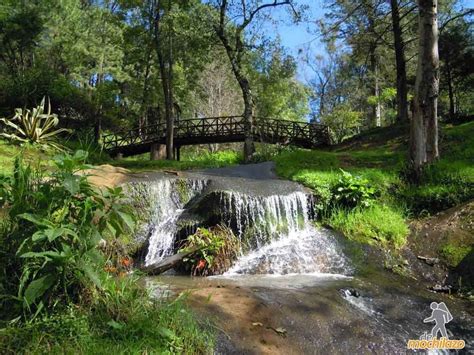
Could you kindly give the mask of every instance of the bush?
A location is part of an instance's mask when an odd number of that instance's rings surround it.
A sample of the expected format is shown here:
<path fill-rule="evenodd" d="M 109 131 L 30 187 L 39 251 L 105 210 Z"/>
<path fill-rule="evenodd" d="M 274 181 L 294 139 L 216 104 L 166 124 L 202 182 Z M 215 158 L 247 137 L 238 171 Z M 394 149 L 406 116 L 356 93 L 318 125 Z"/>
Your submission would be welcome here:
<path fill-rule="evenodd" d="M 353 176 L 352 174 L 341 169 L 342 175 L 338 180 L 338 182 L 332 187 L 333 201 L 332 201 L 335 206 L 350 209 L 358 206 L 363 207 L 369 207 L 373 202 L 376 196 L 376 189 L 371 186 L 368 180 L 357 176 Z"/>
<path fill-rule="evenodd" d="M 197 249 L 196 252 L 183 261 L 188 264 L 192 275 L 201 275 L 203 276 L 221 274 L 230 268 L 233 262 L 237 257 L 240 250 L 240 245 L 239 241 L 234 234 L 231 229 L 221 226 L 217 226 L 209 229 L 203 228 L 198 228 L 197 232 L 186 239 L 181 247 L 180 251 L 187 251 Z"/>
<path fill-rule="evenodd" d="M 328 217 L 323 221 L 333 228 L 340 231 L 351 239 L 370 244 L 377 242 L 385 246 L 392 246 L 399 248 L 405 244 L 409 231 L 408 227 L 405 222 L 401 211 L 379 204 L 375 204 L 368 208 L 356 208 L 349 211 L 346 209 L 337 209 Z"/>
<path fill-rule="evenodd" d="M 86 176 L 77 175 L 78 171 L 86 167 L 83 163 L 87 156 L 86 152 L 78 151 L 73 156 L 66 154 L 56 157 L 54 161 L 56 169 L 50 176 L 44 177 L 43 172 L 24 165 L 20 159 L 16 159 L 14 175 L 2 184 L 3 209 L 7 210 L 9 225 L 0 237 L 0 241 L 3 252 L 0 262 L 4 273 L 1 278 L 3 288 L 8 293 L 2 297 L 2 309 L 8 309 L 10 314 L 2 314 L 2 316 L 16 317 L 22 314 L 28 319 L 36 316 L 39 312 L 67 304 L 71 300 L 76 301 L 84 295 L 84 290 L 101 289 L 101 279 L 98 270 L 102 269 L 104 261 L 97 248 L 98 243 L 103 236 L 108 235 L 115 237 L 134 227 L 133 217 L 120 201 L 123 196 L 121 188 L 109 189 L 103 192 L 95 189 L 88 182 Z"/>
<path fill-rule="evenodd" d="M 340 104 L 335 107 L 331 113 L 325 114 L 322 118 L 322 123 L 328 126 L 330 130 L 331 138 L 335 143 L 340 143 L 346 138 L 356 133 L 356 129 L 360 126 L 362 120 L 362 116 L 361 112 L 353 111 L 349 104 Z"/>

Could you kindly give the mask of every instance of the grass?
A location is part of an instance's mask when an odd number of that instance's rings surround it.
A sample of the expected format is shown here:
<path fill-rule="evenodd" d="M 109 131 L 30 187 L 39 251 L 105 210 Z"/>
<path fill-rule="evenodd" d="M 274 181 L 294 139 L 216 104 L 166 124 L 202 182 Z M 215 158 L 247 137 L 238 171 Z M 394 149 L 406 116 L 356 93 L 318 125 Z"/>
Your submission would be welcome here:
<path fill-rule="evenodd" d="M 201 153 L 185 152 L 182 157 L 181 161 L 159 160 L 151 161 L 148 154 L 142 155 L 138 157 L 126 158 L 121 160 L 109 162 L 114 165 L 126 168 L 134 172 L 140 172 L 154 170 L 163 170 L 167 169 L 176 170 L 202 169 L 211 168 L 217 168 L 227 166 L 236 165 L 242 163 L 242 154 L 234 151 L 220 151 L 213 153 L 205 152 Z"/>
<path fill-rule="evenodd" d="M 5 354 L 42 354 L 46 353 L 61 354 L 160 354 L 168 353 L 193 354 L 211 353 L 214 346 L 214 335 L 209 326 L 199 324 L 196 317 L 185 304 L 182 298 L 171 300 L 151 300 L 143 291 L 132 286 L 130 290 L 125 290 L 126 295 L 117 292 L 113 296 L 114 300 L 108 300 L 109 304 L 95 304 L 91 309 L 78 306 L 69 306 L 61 312 L 41 317 L 26 323 L 8 326 L 0 329 L 0 353 Z"/>
<path fill-rule="evenodd" d="M 379 244 L 385 247 L 393 246 L 398 249 L 405 244 L 409 231 L 402 212 L 387 206 L 377 204 L 371 207 L 362 209 L 358 208 L 349 211 L 341 209 L 337 209 L 327 218 L 322 220 L 333 228 L 340 231 L 350 239 L 369 244 Z"/>
<path fill-rule="evenodd" d="M 445 259 L 449 266 L 454 267 L 458 266 L 461 261 L 472 251 L 472 245 L 465 246 L 461 246 L 450 244 L 446 244 L 441 248 L 440 252 L 441 256 Z"/>
<path fill-rule="evenodd" d="M 440 143 L 441 159 L 425 170 L 422 185 L 416 186 L 405 183 L 401 176 L 406 164 L 407 142 L 402 137 L 403 129 L 396 127 L 399 136 L 393 134 L 392 129 L 378 129 L 376 134 L 368 133 L 330 151 L 320 151 L 296 150 L 286 151 L 274 157 L 276 164 L 276 171 L 279 176 L 301 183 L 313 190 L 319 199 L 320 209 L 325 210 L 324 222 L 342 232 L 350 238 L 371 243 L 377 242 L 382 245 L 400 247 L 408 233 L 406 215 L 416 216 L 436 213 L 474 198 L 474 121 L 457 126 L 446 126 L 442 128 Z M 332 214 L 327 211 L 332 197 L 331 190 L 341 174 L 340 168 L 368 180 L 371 186 L 375 186 L 380 195 L 375 206 L 367 210 L 357 209 L 352 211 L 341 209 L 335 209 Z"/>
<path fill-rule="evenodd" d="M 47 161 L 53 153 L 52 151 L 43 151 L 31 145 L 25 145 L 21 146 L 16 144 L 12 144 L 5 140 L 0 139 L 0 174 L 5 175 L 10 174 L 13 169 L 14 160 L 17 155 L 22 154 L 24 161 L 36 166 L 41 162 L 42 165 L 47 165 Z"/>

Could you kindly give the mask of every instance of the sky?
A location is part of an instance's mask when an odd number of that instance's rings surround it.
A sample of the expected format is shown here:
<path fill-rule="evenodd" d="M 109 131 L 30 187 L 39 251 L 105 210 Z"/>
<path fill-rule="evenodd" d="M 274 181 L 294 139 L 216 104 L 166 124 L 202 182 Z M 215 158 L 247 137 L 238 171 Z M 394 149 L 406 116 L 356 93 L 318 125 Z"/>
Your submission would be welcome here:
<path fill-rule="evenodd" d="M 324 0 L 298 0 L 297 3 L 308 7 L 305 13 L 305 21 L 298 24 L 291 23 L 287 20 L 288 16 L 287 9 L 280 8 L 275 12 L 273 17 L 277 19 L 276 23 L 264 26 L 264 30 L 272 37 L 279 36 L 282 44 L 290 54 L 297 58 L 299 50 L 303 48 L 310 48 L 312 53 L 316 54 L 320 54 L 324 53 L 324 48 L 314 32 L 317 26 L 310 21 L 315 21 L 324 17 L 324 8 L 323 6 Z M 308 80 L 311 75 L 301 61 L 298 61 L 298 79 L 304 81 Z"/>
<path fill-rule="evenodd" d="M 309 20 L 297 25 L 284 20 L 288 17 L 287 10 L 280 7 L 274 14 L 277 21 L 275 24 L 266 24 L 263 28 L 272 38 L 279 36 L 282 44 L 290 54 L 297 58 L 299 49 L 309 47 L 312 53 L 317 54 L 324 54 L 324 47 L 318 39 L 316 34 L 310 32 L 317 26 L 310 23 L 310 20 L 315 21 L 324 17 L 324 0 L 297 0 L 297 3 L 308 6 L 307 19 Z M 297 78 L 303 82 L 308 80 L 312 73 L 304 65 L 302 61 L 298 61 L 298 71 Z M 459 1 L 465 9 L 470 8 L 474 8 L 474 0 Z"/>

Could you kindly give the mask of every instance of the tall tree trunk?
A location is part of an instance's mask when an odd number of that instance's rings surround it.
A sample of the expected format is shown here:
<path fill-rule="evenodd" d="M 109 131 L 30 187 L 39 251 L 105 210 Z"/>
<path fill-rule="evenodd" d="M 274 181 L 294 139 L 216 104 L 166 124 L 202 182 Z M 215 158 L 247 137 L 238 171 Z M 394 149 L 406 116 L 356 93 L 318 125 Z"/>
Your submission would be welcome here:
<path fill-rule="evenodd" d="M 245 139 L 244 144 L 244 161 L 249 163 L 255 151 L 255 146 L 253 138 L 254 113 L 253 98 L 248 78 L 243 73 L 241 66 L 241 56 L 243 55 L 244 45 L 240 39 L 236 39 L 236 47 L 235 49 L 230 46 L 228 39 L 223 31 L 217 31 L 217 33 L 222 42 L 231 63 L 231 67 L 234 75 L 241 89 L 244 103 L 244 110 L 243 114 Z"/>
<path fill-rule="evenodd" d="M 390 0 L 393 31 L 394 37 L 395 56 L 396 62 L 396 75 L 397 97 L 397 118 L 399 122 L 408 122 L 408 101 L 407 97 L 408 93 L 407 84 L 406 63 L 405 56 L 405 51 L 402 34 L 402 29 L 400 23 L 400 15 L 398 3 L 398 0 Z"/>
<path fill-rule="evenodd" d="M 139 127 L 139 135 L 143 138 L 145 138 L 146 132 L 143 131 L 144 126 L 148 125 L 147 120 L 148 117 L 147 112 L 147 104 L 149 76 L 150 71 L 151 67 L 151 50 L 147 48 L 147 53 L 145 57 L 146 65 L 145 69 L 143 86 L 142 95 L 141 110 L 138 123 Z"/>
<path fill-rule="evenodd" d="M 168 99 L 166 102 L 167 107 L 165 111 L 168 113 L 166 119 L 166 152 L 168 160 L 174 160 L 174 115 L 173 92 L 172 88 L 173 80 L 173 43 L 172 39 L 173 33 L 173 25 L 171 20 L 170 25 L 168 36 L 168 78 L 167 82 L 168 86 Z M 168 14 L 172 13 L 171 12 L 171 0 L 169 0 L 168 5 Z"/>
<path fill-rule="evenodd" d="M 419 180 L 423 167 L 428 164 L 439 158 L 438 142 L 437 102 L 439 89 L 439 66 L 438 43 L 437 4 L 437 0 L 418 0 L 419 14 L 419 45 L 417 71 L 415 89 L 415 95 L 413 105 L 413 115 L 411 127 L 410 142 L 410 152 L 412 168 L 416 178 Z"/>
<path fill-rule="evenodd" d="M 167 64 L 163 52 L 163 44 L 162 46 L 163 38 L 161 28 L 160 1 L 157 0 L 155 8 L 155 22 L 154 26 L 155 30 L 155 44 L 159 65 L 164 99 L 166 130 L 166 158 L 170 160 L 174 159 L 174 144 L 173 140 L 174 136 L 174 125 L 173 106 L 171 85 L 172 77 L 172 51 L 171 47 L 172 43 L 171 37 L 172 35 L 170 32 L 168 37 L 169 45 L 168 62 Z M 169 2 L 168 14 L 171 8 L 171 2 Z"/>
<path fill-rule="evenodd" d="M 449 117 L 452 121 L 454 119 L 456 112 L 455 101 L 453 84 L 451 68 L 449 61 L 446 61 L 447 73 L 447 81 L 448 87 L 449 107 Z"/>
<path fill-rule="evenodd" d="M 380 95 L 379 81 L 378 76 L 378 65 L 375 51 L 376 47 L 375 45 L 371 47 L 370 54 L 370 67 L 373 77 L 373 95 L 376 97 L 377 101 L 376 105 L 373 107 L 372 118 L 373 125 L 376 127 L 381 127 L 381 104 L 379 99 Z"/>

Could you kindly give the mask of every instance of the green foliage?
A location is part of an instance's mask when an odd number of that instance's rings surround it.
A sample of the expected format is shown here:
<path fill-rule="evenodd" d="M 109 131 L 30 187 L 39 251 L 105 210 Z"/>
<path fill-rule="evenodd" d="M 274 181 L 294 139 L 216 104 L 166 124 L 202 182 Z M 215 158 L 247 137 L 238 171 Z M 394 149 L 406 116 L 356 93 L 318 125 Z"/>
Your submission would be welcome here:
<path fill-rule="evenodd" d="M 184 303 L 185 294 L 173 300 L 166 298 L 157 299 L 152 297 L 151 291 L 143 288 L 136 277 L 130 277 L 115 279 L 109 277 L 104 279 L 103 291 L 87 305 L 66 307 L 63 311 L 50 314 L 44 314 L 29 322 L 17 325 L 10 325 L 0 330 L 0 352 L 5 353 L 50 353 L 109 354 L 110 352 L 135 354 L 148 352 L 194 354 L 211 352 L 214 345 L 214 337 L 207 324 L 200 325 L 193 314 Z"/>
<path fill-rule="evenodd" d="M 240 249 L 240 243 L 233 233 L 229 228 L 221 226 L 217 226 L 209 229 L 199 227 L 195 234 L 188 236 L 182 245 L 180 251 L 184 251 L 197 250 L 190 257 L 183 260 L 191 266 L 191 273 L 194 275 L 199 274 L 204 276 L 222 273 L 228 269 L 236 258 Z"/>
<path fill-rule="evenodd" d="M 26 142 L 59 148 L 61 147 L 53 140 L 62 132 L 71 132 L 68 130 L 63 128 L 55 129 L 59 122 L 58 116 L 55 114 L 51 114 L 51 105 L 48 100 L 47 111 L 45 113 L 45 96 L 41 101 L 40 105 L 32 110 L 17 108 L 13 118 L 9 120 L 2 118 L 0 121 L 4 123 L 6 127 L 13 129 L 15 133 L 1 133 L 0 135 L 11 140 L 22 142 L 26 143 Z"/>
<path fill-rule="evenodd" d="M 340 231 L 345 234 L 348 238 L 362 242 L 372 244 L 376 242 L 381 244 L 386 247 L 392 246 L 399 248 L 405 244 L 409 231 L 407 224 L 405 222 L 403 215 L 399 210 L 379 204 L 375 204 L 368 208 L 356 208 L 349 211 L 345 209 L 337 209 L 331 214 L 329 218 L 324 219 L 324 222 L 333 228 Z"/>
<path fill-rule="evenodd" d="M 442 162 L 426 167 L 422 173 L 420 185 L 415 185 L 408 183 L 399 187 L 398 192 L 398 197 L 404 201 L 413 213 L 417 215 L 425 213 L 432 214 L 452 207 L 474 198 L 474 181 L 473 177 L 462 173 L 463 169 L 461 168 L 454 172 L 450 169 L 444 167 L 445 163 Z"/>
<path fill-rule="evenodd" d="M 242 154 L 235 151 L 226 150 L 213 153 L 205 152 L 195 152 L 183 153 L 181 161 L 159 160 L 153 161 L 149 160 L 149 154 L 133 158 L 111 162 L 112 164 L 121 166 L 134 171 L 139 171 L 167 169 L 185 170 L 192 169 L 215 168 L 238 164 L 242 162 Z"/>
<path fill-rule="evenodd" d="M 262 117 L 269 117 L 290 120 L 299 121 L 309 113 L 308 99 L 310 94 L 307 87 L 295 79 L 297 67 L 295 59 L 291 56 L 286 54 L 284 50 L 278 43 L 274 43 L 270 48 L 261 49 L 249 54 L 251 58 L 253 66 L 250 67 L 252 83 L 254 88 L 256 115 Z M 271 54 L 262 53 L 262 49 Z"/>
<path fill-rule="evenodd" d="M 370 105 L 374 106 L 380 103 L 381 104 L 388 103 L 395 99 L 397 93 L 396 88 L 387 88 L 383 89 L 379 96 L 369 96 L 367 99 L 367 103 Z"/>
<path fill-rule="evenodd" d="M 330 113 L 326 114 L 322 117 L 322 123 L 326 124 L 329 128 L 333 139 L 336 143 L 340 143 L 346 138 L 354 134 L 357 127 L 359 127 L 361 123 L 362 119 L 361 113 L 356 111 L 352 110 L 350 106 L 346 104 L 340 104 L 333 109 Z"/>
<path fill-rule="evenodd" d="M 368 180 L 352 174 L 341 169 L 342 174 L 337 183 L 332 187 L 333 199 L 333 203 L 337 206 L 344 208 L 354 208 L 358 206 L 363 207 L 369 207 L 373 202 L 377 194 L 376 189 L 370 185 Z"/>
<path fill-rule="evenodd" d="M 471 246 L 459 246 L 450 244 L 446 244 L 441 248 L 440 253 L 447 262 L 451 267 L 455 267 L 472 251 L 473 247 Z"/>
<path fill-rule="evenodd" d="M 22 163 L 21 159 L 17 159 L 13 176 L 2 184 L 3 207 L 8 211 L 9 228 L 1 235 L 1 242 L 4 253 L 0 262 L 4 267 L 3 282 L 9 292 L 2 305 L 8 304 L 13 317 L 21 310 L 25 316 L 54 308 L 63 301 L 78 300 L 83 289 L 101 289 L 100 275 L 96 271 L 101 269 L 104 262 L 97 248 L 98 241 L 107 235 L 118 237 L 127 230 L 134 228 L 134 219 L 126 207 L 119 201 L 123 197 L 121 188 L 109 189 L 102 191 L 95 190 L 88 182 L 86 176 L 76 174 L 87 166 L 82 164 L 88 155 L 82 151 L 78 151 L 73 155 L 66 154 L 55 157 L 54 163 L 56 170 L 45 179 L 41 173 Z"/>

